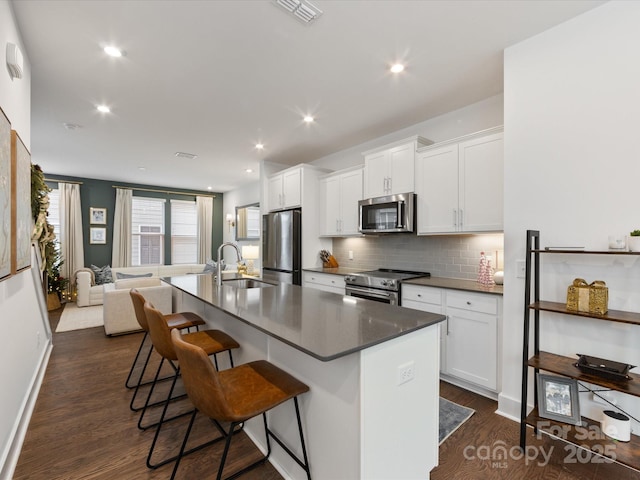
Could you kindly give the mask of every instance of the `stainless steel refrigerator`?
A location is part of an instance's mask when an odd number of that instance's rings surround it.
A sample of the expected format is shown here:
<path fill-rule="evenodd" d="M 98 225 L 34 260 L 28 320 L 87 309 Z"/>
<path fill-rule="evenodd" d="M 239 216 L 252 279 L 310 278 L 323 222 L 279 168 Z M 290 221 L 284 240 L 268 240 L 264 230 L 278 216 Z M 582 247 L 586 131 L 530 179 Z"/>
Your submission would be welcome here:
<path fill-rule="evenodd" d="M 263 229 L 262 236 L 263 258 L 262 273 L 264 280 L 273 280 L 297 285 L 301 285 L 301 213 L 298 209 L 270 213 L 263 216 Z"/>

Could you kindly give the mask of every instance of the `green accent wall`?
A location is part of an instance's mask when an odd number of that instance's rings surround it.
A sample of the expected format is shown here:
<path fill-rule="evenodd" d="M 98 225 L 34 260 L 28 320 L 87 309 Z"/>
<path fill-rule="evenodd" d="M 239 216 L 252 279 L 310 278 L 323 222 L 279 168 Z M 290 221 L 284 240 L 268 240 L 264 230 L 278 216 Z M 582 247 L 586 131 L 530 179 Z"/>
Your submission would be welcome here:
<path fill-rule="evenodd" d="M 218 248 L 223 241 L 224 220 L 223 215 L 223 194 L 204 191 L 187 190 L 177 188 L 125 183 L 113 181 L 45 174 L 48 185 L 53 188 L 57 188 L 57 181 L 81 182 L 80 189 L 83 229 L 84 259 L 85 267 L 93 264 L 99 266 L 110 265 L 112 257 L 112 242 L 114 218 L 116 191 L 114 185 L 133 189 L 133 196 L 144 197 L 167 199 L 165 206 L 165 232 L 169 236 L 165 236 L 164 249 L 165 264 L 171 264 L 171 246 L 169 241 L 171 229 L 170 204 L 169 200 L 195 200 L 197 195 L 214 196 L 213 210 L 212 250 L 210 257 L 214 259 Z M 91 226 L 96 227 L 106 227 L 106 233 L 107 243 L 101 245 L 89 244 L 89 230 Z M 107 225 L 90 225 L 89 212 L 90 207 L 107 209 Z M 158 190 L 183 193 L 185 194 L 145 191 L 144 189 Z"/>

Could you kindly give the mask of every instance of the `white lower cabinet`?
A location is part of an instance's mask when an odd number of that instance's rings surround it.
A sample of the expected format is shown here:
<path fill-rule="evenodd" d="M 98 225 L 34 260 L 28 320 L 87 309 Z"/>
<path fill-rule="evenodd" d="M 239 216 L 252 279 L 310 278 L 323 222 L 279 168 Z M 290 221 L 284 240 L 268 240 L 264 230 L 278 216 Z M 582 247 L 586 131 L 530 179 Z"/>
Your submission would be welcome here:
<path fill-rule="evenodd" d="M 499 370 L 498 357 L 499 332 L 502 307 L 500 297 L 492 294 L 470 292 L 440 288 L 411 285 L 404 284 L 402 292 L 402 306 L 430 312 L 443 314 L 448 317 L 441 325 L 441 372 L 447 376 L 453 377 L 494 392 L 499 391 L 498 374 Z"/>
<path fill-rule="evenodd" d="M 303 279 L 302 286 L 305 287 L 315 288 L 319 290 L 345 295 L 345 285 L 344 276 L 338 275 L 304 271 L 303 274 Z"/>

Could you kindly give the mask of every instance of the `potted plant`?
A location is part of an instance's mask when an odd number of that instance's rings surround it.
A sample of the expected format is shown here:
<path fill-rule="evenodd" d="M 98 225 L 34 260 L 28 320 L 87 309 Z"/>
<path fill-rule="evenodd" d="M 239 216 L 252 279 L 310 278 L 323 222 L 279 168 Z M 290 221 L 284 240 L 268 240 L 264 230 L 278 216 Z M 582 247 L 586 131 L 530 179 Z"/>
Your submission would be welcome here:
<path fill-rule="evenodd" d="M 637 229 L 630 232 L 628 240 L 628 247 L 629 251 L 634 252 L 640 252 L 640 230 L 638 229 Z"/>

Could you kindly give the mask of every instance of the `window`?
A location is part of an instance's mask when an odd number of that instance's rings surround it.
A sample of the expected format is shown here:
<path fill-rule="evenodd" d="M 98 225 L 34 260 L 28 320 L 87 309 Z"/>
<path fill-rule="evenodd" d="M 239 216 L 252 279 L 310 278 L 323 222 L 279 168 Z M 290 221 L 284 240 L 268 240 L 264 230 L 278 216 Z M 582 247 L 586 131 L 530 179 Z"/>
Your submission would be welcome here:
<path fill-rule="evenodd" d="M 54 189 L 49 192 L 49 204 L 47 220 L 54 228 L 54 232 L 56 237 L 55 241 L 59 246 L 61 239 L 60 234 L 60 223 L 59 200 L 59 189 Z"/>
<path fill-rule="evenodd" d="M 195 201 L 171 200 L 171 254 L 172 264 L 197 263 L 197 207 Z"/>
<path fill-rule="evenodd" d="M 164 199 L 137 197 L 132 198 L 132 266 L 145 265 L 159 265 L 163 264 L 164 242 L 164 211 L 165 203 Z"/>

